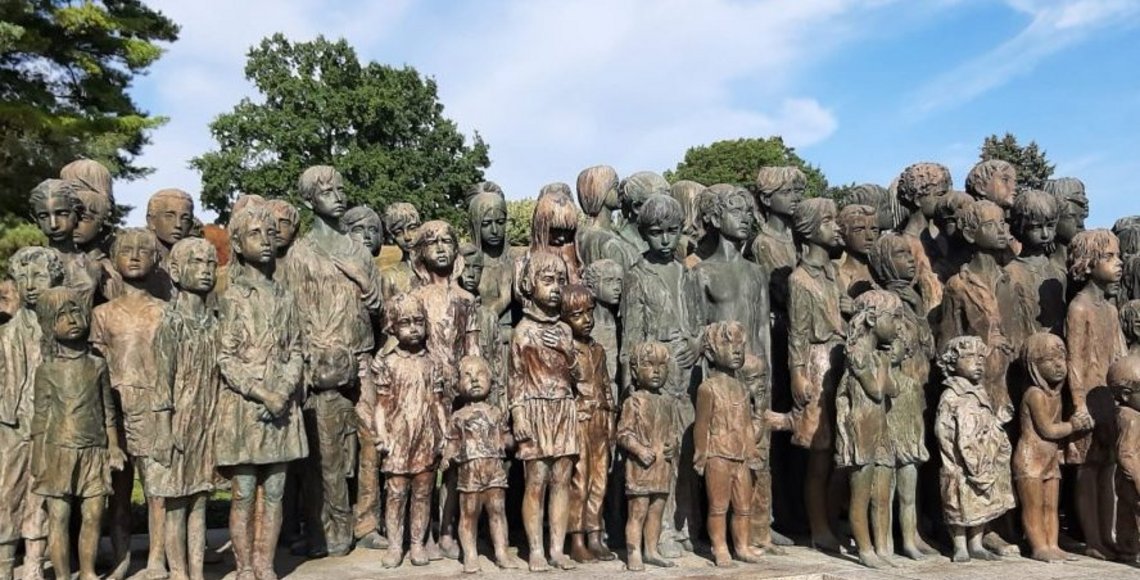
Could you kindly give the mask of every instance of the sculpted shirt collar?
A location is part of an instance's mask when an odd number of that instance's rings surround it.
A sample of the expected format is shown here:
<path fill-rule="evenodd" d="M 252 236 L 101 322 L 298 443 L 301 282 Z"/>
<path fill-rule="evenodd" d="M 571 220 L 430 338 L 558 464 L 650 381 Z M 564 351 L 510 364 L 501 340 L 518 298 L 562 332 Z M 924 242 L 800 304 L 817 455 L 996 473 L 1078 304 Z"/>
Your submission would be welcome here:
<path fill-rule="evenodd" d="M 832 281 L 836 281 L 836 271 L 834 263 L 829 259 L 825 259 L 821 262 L 816 262 L 812 257 L 810 253 L 805 253 L 801 260 L 801 264 L 809 274 L 818 279 L 821 275 Z"/>
<path fill-rule="evenodd" d="M 976 384 L 962 377 L 953 376 L 945 379 L 944 383 L 948 389 L 953 391 L 960 396 L 972 396 L 978 400 L 981 405 L 989 409 L 993 408 L 988 393 L 982 383 Z"/>
<path fill-rule="evenodd" d="M 559 321 L 559 317 L 546 314 L 529 300 L 524 308 L 524 314 L 528 317 L 540 322 L 547 323 L 556 323 Z"/>
<path fill-rule="evenodd" d="M 394 352 L 398 357 L 406 359 L 419 358 L 426 356 L 427 350 L 426 348 L 421 348 L 417 351 L 413 352 L 397 347 Z"/>

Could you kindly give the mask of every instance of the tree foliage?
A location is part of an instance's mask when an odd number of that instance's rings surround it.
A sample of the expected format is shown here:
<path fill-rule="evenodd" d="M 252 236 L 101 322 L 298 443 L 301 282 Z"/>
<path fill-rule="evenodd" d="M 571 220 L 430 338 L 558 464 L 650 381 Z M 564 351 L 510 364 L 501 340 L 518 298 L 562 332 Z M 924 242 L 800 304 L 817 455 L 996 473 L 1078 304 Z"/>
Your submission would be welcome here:
<path fill-rule="evenodd" d="M 1017 172 L 1018 186 L 1038 189 L 1042 188 L 1045 181 L 1051 177 L 1055 169 L 1055 165 L 1049 162 L 1044 151 L 1039 148 L 1035 141 L 1031 141 L 1025 146 L 1020 146 L 1015 136 L 1008 132 L 1000 139 L 996 134 L 986 137 L 980 151 L 980 159 L 984 161 L 992 159 L 1000 159 L 1015 165 Z"/>
<path fill-rule="evenodd" d="M 297 202 L 297 179 L 306 167 L 317 164 L 335 165 L 345 179 L 345 191 L 353 203 L 364 203 L 378 210 L 396 200 L 415 204 L 424 219 L 446 219 L 460 225 L 464 189 L 483 178 L 482 170 L 489 165 L 488 148 L 477 133 L 470 144 L 453 122 L 444 116 L 434 79 L 422 77 L 413 67 L 396 68 L 374 62 L 360 63 L 354 49 L 343 39 L 333 42 L 320 37 L 311 42 L 292 42 L 280 34 L 264 39 L 249 52 L 245 75 L 261 93 L 260 100 L 242 99 L 231 112 L 220 115 L 209 126 L 219 148 L 192 159 L 191 165 L 202 172 L 202 203 L 226 220 L 231 202 L 241 192 Z"/>
<path fill-rule="evenodd" d="M 795 165 L 805 173 L 808 181 L 806 195 L 812 197 L 826 194 L 828 188 L 827 179 L 819 169 L 800 158 L 793 148 L 786 145 L 781 137 L 774 136 L 766 139 L 746 138 L 718 141 L 711 144 L 692 147 L 687 150 L 683 159 L 674 170 L 665 171 L 664 175 L 668 181 L 691 180 L 707 185 L 730 183 L 746 187 L 753 186 L 759 167 Z"/>
<path fill-rule="evenodd" d="M 41 180 L 56 176 L 63 165 L 83 156 L 103 162 L 117 179 L 136 180 L 152 170 L 133 163 L 149 140 L 148 132 L 166 121 L 140 110 L 127 91 L 134 77 L 143 74 L 164 52 L 158 43 L 176 41 L 179 30 L 175 23 L 138 0 L 0 0 L 0 192 L 0 216 L 28 216 L 27 193 Z"/>
<path fill-rule="evenodd" d="M 530 242 L 532 217 L 536 206 L 536 200 L 531 198 L 507 201 L 507 243 L 511 246 L 529 246 Z"/>

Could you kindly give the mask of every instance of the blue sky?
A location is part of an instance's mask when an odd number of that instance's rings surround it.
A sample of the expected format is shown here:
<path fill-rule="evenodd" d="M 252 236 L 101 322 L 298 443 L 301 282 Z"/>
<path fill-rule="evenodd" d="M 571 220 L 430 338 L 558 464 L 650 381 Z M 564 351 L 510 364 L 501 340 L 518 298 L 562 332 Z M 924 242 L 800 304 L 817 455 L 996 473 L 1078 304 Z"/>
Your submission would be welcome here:
<path fill-rule="evenodd" d="M 1057 165 L 1057 174 L 1083 178 L 1092 203 L 1090 225 L 1110 225 L 1117 216 L 1140 213 L 1140 64 L 1140 0 L 865 0 L 599 0 L 595 1 L 509 0 L 460 3 L 443 0 L 247 0 L 237 3 L 214 0 L 151 0 L 151 4 L 183 26 L 182 37 L 132 90 L 143 109 L 172 119 L 155 133 L 140 162 L 158 169 L 149 179 L 117 185 L 117 197 L 139 208 L 127 220 L 139 225 L 149 193 L 165 187 L 180 187 L 196 195 L 200 182 L 187 160 L 213 147 L 207 123 L 254 92 L 242 75 L 246 51 L 263 37 L 279 31 L 298 41 L 321 35 L 348 38 L 363 59 L 413 67 L 437 80 L 445 112 L 468 134 L 476 129 L 491 146 L 492 165 L 486 173 L 513 197 L 533 196 L 547 181 L 573 182 L 580 168 L 606 162 L 624 173 L 672 168 L 690 146 L 729 138 L 782 135 L 805 159 L 820 166 L 832 183 L 871 182 L 886 184 L 911 162 L 931 160 L 948 164 L 960 189 L 985 135 L 1010 131 L 1023 141 L 1036 140 Z"/>

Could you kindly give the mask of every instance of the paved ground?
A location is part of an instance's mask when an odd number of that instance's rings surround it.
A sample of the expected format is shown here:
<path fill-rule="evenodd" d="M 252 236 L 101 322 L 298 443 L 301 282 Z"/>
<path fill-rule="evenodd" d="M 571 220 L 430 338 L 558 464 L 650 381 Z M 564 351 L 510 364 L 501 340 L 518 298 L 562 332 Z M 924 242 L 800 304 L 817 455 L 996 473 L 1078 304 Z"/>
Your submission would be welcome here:
<path fill-rule="evenodd" d="M 573 571 L 550 572 L 537 577 L 562 580 L 591 580 L 618 575 L 630 578 L 721 578 L 773 580 L 961 580 L 992 579 L 1075 580 L 1082 579 L 1113 580 L 1140 580 L 1140 568 L 1082 558 L 1075 562 L 1046 564 L 1022 558 L 1008 558 L 1000 562 L 975 562 L 967 564 L 954 564 L 944 557 L 932 557 L 923 562 L 900 561 L 900 567 L 887 570 L 870 570 L 845 557 L 825 555 L 803 547 L 791 547 L 787 556 L 767 556 L 765 563 L 756 565 L 740 564 L 734 569 L 717 569 L 705 558 L 689 555 L 679 560 L 677 568 L 665 569 L 650 567 L 647 572 L 637 574 L 625 571 L 621 561 L 583 565 Z M 386 570 L 381 565 L 379 552 L 359 550 L 344 558 L 307 561 L 279 551 L 276 569 L 284 580 L 354 580 L 413 577 L 417 579 L 454 578 L 463 576 L 459 562 L 445 560 L 418 568 L 407 562 L 397 570 Z M 484 577 L 518 579 L 537 576 L 524 571 L 500 571 L 485 557 L 481 557 Z M 232 560 L 227 552 L 222 563 L 206 566 L 207 580 L 221 580 L 233 570 Z M 136 536 L 134 564 L 137 569 L 145 560 L 146 536 Z M 224 532 L 212 531 L 212 544 L 222 546 L 227 541 Z"/>

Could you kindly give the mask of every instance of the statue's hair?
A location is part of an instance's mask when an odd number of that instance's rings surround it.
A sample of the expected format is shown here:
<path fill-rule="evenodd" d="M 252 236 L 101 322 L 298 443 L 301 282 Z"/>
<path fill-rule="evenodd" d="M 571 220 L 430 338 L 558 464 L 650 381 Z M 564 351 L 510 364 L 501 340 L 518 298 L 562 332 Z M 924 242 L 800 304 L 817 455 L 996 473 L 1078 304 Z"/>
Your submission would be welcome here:
<path fill-rule="evenodd" d="M 764 379 L 769 375 L 768 365 L 763 357 L 757 356 L 749 353 L 745 355 L 744 363 L 737 373 L 737 377 L 745 384 L 746 388 L 753 389 Z"/>
<path fill-rule="evenodd" d="M 1140 341 L 1140 334 L 1135 334 L 1132 329 L 1140 320 L 1140 300 L 1130 300 L 1121 305 L 1121 329 L 1124 330 L 1124 336 L 1130 344 Z"/>
<path fill-rule="evenodd" d="M 561 309 L 562 316 L 565 317 L 576 310 L 588 309 L 592 311 L 596 304 L 594 297 L 589 288 L 581 284 L 570 284 L 563 288 L 562 292 Z"/>
<path fill-rule="evenodd" d="M 1120 244 L 1121 254 L 1126 257 L 1130 258 L 1140 255 L 1140 228 L 1136 227 L 1123 229 L 1117 236 Z"/>
<path fill-rule="evenodd" d="M 683 220 L 684 213 L 680 203 L 667 194 L 653 194 L 647 198 L 638 215 L 638 227 L 642 229 L 654 226 L 680 226 Z"/>
<path fill-rule="evenodd" d="M 269 208 L 262 204 L 250 204 L 232 215 L 229 224 L 229 228 L 231 244 L 231 250 L 234 255 L 240 256 L 239 247 L 239 242 L 246 230 L 256 223 L 261 223 L 275 228 L 275 220 Z"/>
<path fill-rule="evenodd" d="M 747 333 L 742 323 L 734 320 L 714 322 L 706 326 L 703 336 L 702 351 L 711 361 L 719 348 L 735 343 L 747 344 Z"/>
<path fill-rule="evenodd" d="M 618 174 L 613 167 L 606 165 L 595 165 L 582 170 L 578 175 L 576 183 L 577 197 L 579 204 L 586 215 L 593 217 L 598 215 L 605 209 L 604 205 L 605 199 L 609 191 L 616 190 L 619 184 Z"/>
<path fill-rule="evenodd" d="M 67 304 L 74 304 L 78 306 L 83 314 L 82 327 L 89 328 L 91 312 L 91 306 L 89 298 L 85 292 L 65 286 L 54 286 L 46 290 L 38 296 L 35 311 L 42 333 L 42 346 L 45 353 L 54 353 L 57 347 L 57 343 L 54 333 L 54 327 L 61 311 Z"/>
<path fill-rule="evenodd" d="M 488 362 L 484 357 L 470 354 L 462 357 L 459 361 L 457 367 L 460 376 L 464 375 L 464 370 L 473 367 L 475 372 L 485 374 L 491 381 L 493 385 L 496 380 Z"/>
<path fill-rule="evenodd" d="M 419 213 L 415 206 L 406 202 L 398 202 L 388 205 L 385 209 L 383 215 L 383 227 L 386 232 L 392 232 L 398 229 L 406 227 L 411 223 L 421 223 L 421 218 Z"/>
<path fill-rule="evenodd" d="M 608 274 L 620 277 L 624 276 L 624 270 L 619 262 L 609 259 L 600 259 L 591 263 L 584 269 L 583 276 L 583 283 L 596 295 L 600 288 L 602 278 Z"/>
<path fill-rule="evenodd" d="M 149 245 L 156 262 L 159 258 L 159 250 L 160 244 L 156 235 L 150 229 L 139 227 L 123 228 L 118 232 L 110 248 L 110 255 L 113 261 L 117 257 L 122 250 L 123 246 L 129 241 L 135 241 L 139 240 Z"/>
<path fill-rule="evenodd" d="M 300 213 L 294 205 L 283 199 L 275 199 L 266 200 L 266 204 L 272 214 L 277 218 L 284 217 L 295 225 L 300 221 Z"/>
<path fill-rule="evenodd" d="M 959 212 L 957 219 L 959 227 L 963 230 L 974 230 L 981 226 L 985 217 L 988 213 L 1004 221 L 1004 210 L 996 204 L 987 200 L 975 200 L 970 204 L 962 208 Z"/>
<path fill-rule="evenodd" d="M 1082 282 L 1086 281 L 1096 264 L 1106 258 L 1108 253 L 1114 250 L 1119 251 L 1119 241 L 1108 229 L 1093 229 L 1077 233 L 1069 244 L 1068 269 L 1070 277 L 1077 282 Z"/>
<path fill-rule="evenodd" d="M 524 258 L 520 279 L 517 283 L 521 293 L 529 298 L 534 282 L 540 274 L 550 271 L 557 273 L 568 274 L 567 265 L 561 257 L 551 252 L 528 252 Z"/>
<path fill-rule="evenodd" d="M 937 365 L 946 377 L 954 376 L 954 368 L 961 356 L 968 354 L 988 353 L 988 346 L 979 336 L 965 335 L 952 338 L 945 345 L 937 360 Z"/>
<path fill-rule="evenodd" d="M 694 181 L 682 180 L 673 183 L 670 189 L 670 194 L 681 204 L 684 214 L 683 229 L 696 240 L 704 236 L 703 219 L 700 207 L 702 194 L 707 190 L 706 186 Z"/>
<path fill-rule="evenodd" d="M 652 363 L 665 364 L 668 369 L 671 358 L 671 352 L 666 345 L 657 341 L 647 341 L 636 344 L 631 350 L 629 357 L 629 364 L 631 369 L 647 363 L 652 364 Z"/>
<path fill-rule="evenodd" d="M 619 198 L 623 204 L 630 204 L 637 200 L 646 200 L 651 196 L 657 194 L 668 195 L 670 190 L 668 182 L 659 174 L 648 171 L 643 171 L 632 174 L 619 182 Z"/>
<path fill-rule="evenodd" d="M 477 195 L 470 199 L 468 203 L 468 219 L 471 232 L 471 236 L 476 245 L 481 248 L 482 241 L 481 236 L 481 223 L 485 216 L 489 213 L 496 210 L 502 211 L 504 218 L 507 214 L 507 205 L 505 199 L 501 196 L 491 193 L 484 192 Z M 504 244 L 507 242 L 504 237 Z"/>
<path fill-rule="evenodd" d="M 187 236 L 191 237 L 202 238 L 203 236 L 203 232 L 204 224 L 200 218 L 194 215 L 192 219 L 192 224 Z"/>
<path fill-rule="evenodd" d="M 341 175 L 334 167 L 327 165 L 315 165 L 305 169 L 298 180 L 298 191 L 301 199 L 310 203 L 314 197 L 320 190 L 321 186 L 334 180 L 341 179 Z"/>
<path fill-rule="evenodd" d="M 568 197 L 572 197 L 572 192 L 570 186 L 563 182 L 551 182 L 540 188 L 539 197 L 555 192 L 566 195 Z"/>
<path fill-rule="evenodd" d="M 935 208 L 935 217 L 944 220 L 952 220 L 956 221 L 962 209 L 975 201 L 973 197 L 966 193 L 961 191 L 952 190 L 948 192 L 939 199 Z"/>
<path fill-rule="evenodd" d="M 802 193 L 807 187 L 807 178 L 801 169 L 795 166 L 771 166 L 763 167 L 758 170 L 755 182 L 755 190 L 761 204 L 767 206 L 767 202 L 775 192 L 787 189 L 796 190 Z"/>
<path fill-rule="evenodd" d="M 478 182 L 470 186 L 465 192 L 465 197 L 468 202 L 469 203 L 472 198 L 483 193 L 491 193 L 499 196 L 500 197 L 506 197 L 501 187 L 494 181 L 487 180 L 487 181 Z"/>
<path fill-rule="evenodd" d="M 456 255 L 451 275 L 452 280 L 457 279 L 461 276 L 465 264 L 458 252 L 458 239 L 450 223 L 440 220 L 432 220 L 422 224 L 417 230 L 415 240 L 413 244 L 414 251 L 412 269 L 420 280 L 425 282 L 431 279 L 426 262 L 427 258 L 425 252 L 428 244 L 442 236 L 450 236 Z"/>
<path fill-rule="evenodd" d="M 569 193 L 569 187 L 564 184 L 551 184 L 544 187 L 537 200 L 532 217 L 531 228 L 531 248 L 549 248 L 552 230 L 557 229 L 576 231 L 578 226 L 579 212 L 577 207 L 573 202 Z M 560 187 L 554 186 L 565 186 L 565 191 Z"/>
<path fill-rule="evenodd" d="M 74 181 L 82 185 L 83 191 L 91 191 L 101 194 L 113 203 L 112 177 L 110 171 L 102 164 L 92 159 L 79 159 L 64 166 L 60 172 L 60 179 Z"/>
<path fill-rule="evenodd" d="M 906 238 L 901 234 L 894 232 L 887 232 L 880 236 L 872 245 L 868 254 L 868 264 L 873 278 L 878 285 L 885 286 L 889 283 L 898 281 L 915 282 L 915 277 L 905 278 L 902 273 L 895 269 L 892 256 L 896 250 L 905 249 L 910 252 L 910 246 Z"/>
<path fill-rule="evenodd" d="M 248 206 L 249 205 L 259 205 L 266 204 L 267 200 L 263 196 L 256 194 L 241 194 L 234 202 L 231 207 L 231 212 L 235 213 Z"/>
<path fill-rule="evenodd" d="M 41 246 L 26 246 L 16 251 L 9 260 L 8 269 L 8 276 L 14 278 L 21 273 L 25 273 L 34 265 L 43 265 L 47 270 L 53 286 L 62 284 L 65 276 L 65 270 L 60 252 L 53 248 Z"/>
<path fill-rule="evenodd" d="M 849 323 L 848 330 L 847 345 L 852 346 L 875 327 L 869 322 L 873 318 L 877 321 L 883 316 L 893 312 L 897 312 L 903 305 L 901 298 L 896 293 L 885 290 L 873 289 L 860 294 L 855 300 L 855 311 Z"/>
<path fill-rule="evenodd" d="M 1115 397 L 1119 399 L 1125 389 L 1134 390 L 1140 387 L 1140 366 L 1133 357 L 1126 356 L 1118 359 L 1109 367 L 1106 378 L 1106 384 Z"/>
<path fill-rule="evenodd" d="M 341 218 L 341 222 L 344 227 L 350 227 L 358 223 L 371 221 L 375 221 L 382 230 L 383 226 L 382 220 L 375 210 L 365 205 L 357 205 L 348 209 Z"/>
<path fill-rule="evenodd" d="M 426 308 L 422 299 L 418 294 L 409 292 L 397 294 L 386 302 L 384 310 L 385 330 L 390 334 L 394 334 L 395 322 L 401 314 L 418 312 L 423 314 L 426 318 Z"/>
<path fill-rule="evenodd" d="M 836 219 L 842 231 L 846 234 L 858 223 L 868 221 L 878 226 L 878 213 L 875 207 L 858 204 L 851 204 L 843 207 L 839 211 Z"/>
<path fill-rule="evenodd" d="M 1087 206 L 1087 200 L 1084 183 L 1080 179 L 1072 177 L 1062 177 L 1044 181 L 1043 190 L 1058 196 L 1061 200 L 1080 203 L 1081 199 Z"/>
<path fill-rule="evenodd" d="M 975 164 L 968 173 L 965 184 L 966 193 L 977 199 L 986 199 L 987 192 L 982 189 L 997 175 L 1007 172 L 1016 179 L 1016 167 L 1009 162 L 999 159 L 989 159 Z"/>
<path fill-rule="evenodd" d="M 727 207 L 730 199 L 738 197 L 744 200 L 747 208 L 751 211 L 755 211 L 755 201 L 746 189 L 730 184 L 722 183 L 709 186 L 698 199 L 699 212 L 703 222 L 716 217 L 723 217 L 723 212 Z"/>
<path fill-rule="evenodd" d="M 949 191 L 952 185 L 952 179 L 949 169 L 943 165 L 931 162 L 919 162 L 911 165 L 904 169 L 898 178 L 897 193 L 899 200 L 903 205 L 912 206 L 916 205 L 919 199 L 932 195 L 939 196 Z"/>
<path fill-rule="evenodd" d="M 477 261 L 482 265 L 482 255 L 478 246 L 470 242 L 464 242 L 459 245 L 458 254 L 464 257 L 467 264 L 470 264 Z"/>
<path fill-rule="evenodd" d="M 835 203 L 829 198 L 810 198 L 799 203 L 796 207 L 793 217 L 793 228 L 795 233 L 802 238 L 808 238 L 819 228 L 827 216 L 836 217 L 837 212 Z"/>
<path fill-rule="evenodd" d="M 148 200 L 146 214 L 148 217 L 153 216 L 160 201 L 173 200 L 188 203 L 192 212 L 194 208 L 194 202 L 190 194 L 180 189 L 174 188 L 165 188 L 159 190 L 150 196 Z"/>
<path fill-rule="evenodd" d="M 1056 197 L 1042 190 L 1027 189 L 1022 191 L 1015 197 L 1010 212 L 1010 221 L 1016 232 L 1023 224 L 1037 221 L 1042 222 L 1056 222 L 1060 214 L 1060 208 Z"/>
<path fill-rule="evenodd" d="M 172 246 L 168 258 L 170 265 L 170 273 L 172 278 L 175 283 L 181 286 L 180 272 L 183 265 L 192 257 L 201 253 L 214 257 L 217 261 L 218 254 L 214 244 L 203 238 L 185 238 L 177 242 Z"/>
<path fill-rule="evenodd" d="M 206 224 L 203 229 L 203 238 L 212 244 L 216 252 L 219 266 L 224 266 L 229 263 L 231 256 L 231 251 L 229 234 L 225 228 L 215 224 Z"/>
<path fill-rule="evenodd" d="M 95 216 L 102 215 L 101 226 L 106 229 L 114 225 L 114 221 L 112 213 L 113 201 L 105 195 L 97 191 L 84 189 L 80 189 L 76 194 L 79 199 L 82 206 L 84 215 L 90 215 Z"/>
<path fill-rule="evenodd" d="M 46 204 L 51 197 L 58 197 L 65 200 L 78 217 L 83 214 L 84 208 L 78 193 L 81 189 L 81 184 L 75 181 L 59 179 L 45 179 L 33 188 L 29 196 L 29 202 L 33 208 L 37 205 Z"/>
<path fill-rule="evenodd" d="M 1033 383 L 1039 386 L 1044 386 L 1045 380 L 1040 376 L 1037 365 L 1052 353 L 1059 349 L 1067 357 L 1067 351 L 1066 346 L 1062 338 L 1050 332 L 1036 332 L 1027 338 L 1021 352 L 1022 365 L 1028 372 Z"/>
<path fill-rule="evenodd" d="M 895 229 L 905 222 L 905 216 L 896 196 L 892 195 L 888 189 L 873 183 L 864 183 L 856 185 L 849 189 L 841 203 L 843 207 L 850 205 L 865 205 L 875 208 L 879 218 L 880 229 L 885 231 Z"/>

